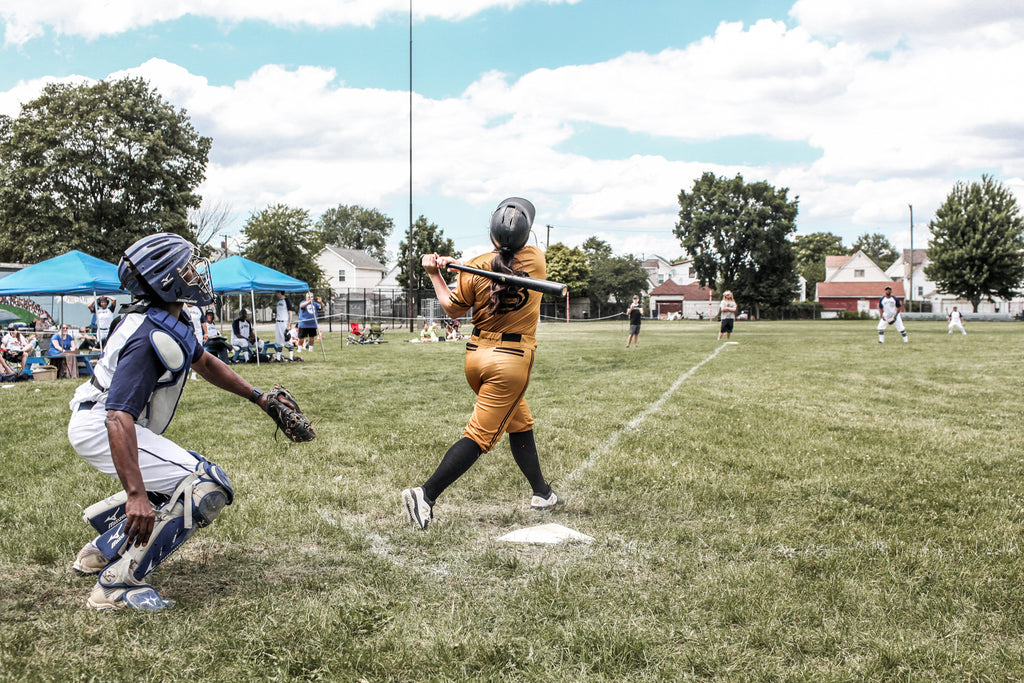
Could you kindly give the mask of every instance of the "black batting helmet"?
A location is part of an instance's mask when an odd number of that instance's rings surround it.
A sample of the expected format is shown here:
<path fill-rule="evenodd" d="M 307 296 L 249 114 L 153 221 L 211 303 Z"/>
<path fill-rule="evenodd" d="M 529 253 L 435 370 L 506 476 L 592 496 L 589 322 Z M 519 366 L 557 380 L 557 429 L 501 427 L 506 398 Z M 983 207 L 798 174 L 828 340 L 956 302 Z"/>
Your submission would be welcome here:
<path fill-rule="evenodd" d="M 526 245 L 532 226 L 535 214 L 535 208 L 531 202 L 522 198 L 512 197 L 502 201 L 491 215 L 489 231 L 492 242 L 496 248 L 505 251 L 516 252 Z"/>

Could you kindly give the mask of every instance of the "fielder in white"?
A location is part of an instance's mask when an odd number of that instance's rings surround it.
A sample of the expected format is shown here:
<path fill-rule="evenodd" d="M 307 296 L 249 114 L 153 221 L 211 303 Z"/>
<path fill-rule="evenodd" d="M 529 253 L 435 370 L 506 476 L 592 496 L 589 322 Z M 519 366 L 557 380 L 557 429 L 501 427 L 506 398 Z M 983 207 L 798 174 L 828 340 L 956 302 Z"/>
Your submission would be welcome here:
<path fill-rule="evenodd" d="M 886 328 L 890 325 L 895 325 L 896 329 L 902 336 L 904 343 L 908 343 L 908 337 L 902 320 L 901 313 L 902 305 L 898 298 L 892 296 L 892 286 L 885 286 L 885 294 L 879 301 L 880 319 L 877 328 L 879 337 L 878 343 L 884 343 L 884 335 Z"/>
<path fill-rule="evenodd" d="M 226 472 L 197 453 L 182 448 L 161 435 L 170 423 L 192 368 L 211 384 L 266 407 L 267 398 L 200 345 L 182 305 L 208 306 L 213 301 L 206 260 L 193 261 L 194 247 L 180 236 L 160 232 L 140 240 L 127 249 L 117 268 L 122 287 L 134 295 L 133 304 L 114 325 L 92 379 L 78 388 L 70 404 L 72 414 L 67 435 L 76 452 L 99 471 L 119 480 L 124 490 L 86 508 L 82 517 L 100 533 L 79 552 L 72 567 L 80 574 L 99 575 L 87 603 L 97 609 L 161 610 L 170 605 L 147 582 L 147 576 L 199 528 L 209 525 L 233 499 L 233 489 Z"/>
<path fill-rule="evenodd" d="M 958 310 L 958 309 L 955 305 L 947 316 L 948 324 L 948 334 L 952 334 L 954 329 L 958 329 L 963 335 L 967 335 L 963 324 L 964 319 L 962 314 Z"/>

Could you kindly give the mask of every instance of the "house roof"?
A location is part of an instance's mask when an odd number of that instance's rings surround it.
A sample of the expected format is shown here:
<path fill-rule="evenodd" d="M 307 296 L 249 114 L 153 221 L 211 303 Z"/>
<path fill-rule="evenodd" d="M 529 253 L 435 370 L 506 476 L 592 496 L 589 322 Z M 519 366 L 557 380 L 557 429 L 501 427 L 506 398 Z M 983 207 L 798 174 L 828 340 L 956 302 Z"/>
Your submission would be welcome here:
<path fill-rule="evenodd" d="M 367 269 L 371 270 L 388 271 L 387 267 L 368 255 L 365 250 L 359 249 L 348 249 L 337 246 L 328 246 L 327 249 L 350 262 L 358 269 Z"/>
<path fill-rule="evenodd" d="M 848 262 L 851 256 L 847 255 L 826 255 L 826 268 L 830 270 L 840 268 Z"/>
<path fill-rule="evenodd" d="M 905 296 L 904 286 L 901 280 L 887 283 L 877 282 L 818 282 L 816 295 L 819 300 L 823 298 L 882 298 L 885 286 L 891 286 L 895 297 L 901 298 Z"/>
<path fill-rule="evenodd" d="M 650 296 L 681 296 L 686 299 L 696 300 L 697 299 L 708 299 L 711 294 L 710 290 L 696 283 L 692 283 L 687 285 L 680 285 L 669 279 L 651 290 Z"/>

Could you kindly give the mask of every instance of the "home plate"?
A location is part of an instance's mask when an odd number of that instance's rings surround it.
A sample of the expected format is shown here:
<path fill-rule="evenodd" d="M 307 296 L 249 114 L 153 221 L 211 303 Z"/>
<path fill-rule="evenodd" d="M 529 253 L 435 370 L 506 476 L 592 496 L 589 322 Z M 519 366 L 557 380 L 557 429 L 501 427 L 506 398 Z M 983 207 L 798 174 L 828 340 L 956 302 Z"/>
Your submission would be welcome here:
<path fill-rule="evenodd" d="M 496 539 L 502 541 L 520 543 L 555 544 L 570 541 L 592 542 L 594 538 L 558 524 L 554 523 L 540 525 L 516 530 Z"/>

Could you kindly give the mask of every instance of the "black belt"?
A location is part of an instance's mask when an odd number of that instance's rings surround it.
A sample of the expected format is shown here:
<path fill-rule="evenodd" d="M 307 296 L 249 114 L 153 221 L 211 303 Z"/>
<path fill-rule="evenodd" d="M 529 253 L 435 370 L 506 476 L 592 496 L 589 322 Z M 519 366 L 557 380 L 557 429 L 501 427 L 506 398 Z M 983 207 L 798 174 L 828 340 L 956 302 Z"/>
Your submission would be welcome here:
<path fill-rule="evenodd" d="M 518 333 L 501 333 L 501 341 L 506 342 L 522 342 L 522 335 Z M 479 338 L 481 337 L 475 329 L 471 336 Z"/>
<path fill-rule="evenodd" d="M 80 411 L 85 411 L 90 410 L 96 405 L 96 401 L 85 401 L 80 403 L 77 410 Z"/>

